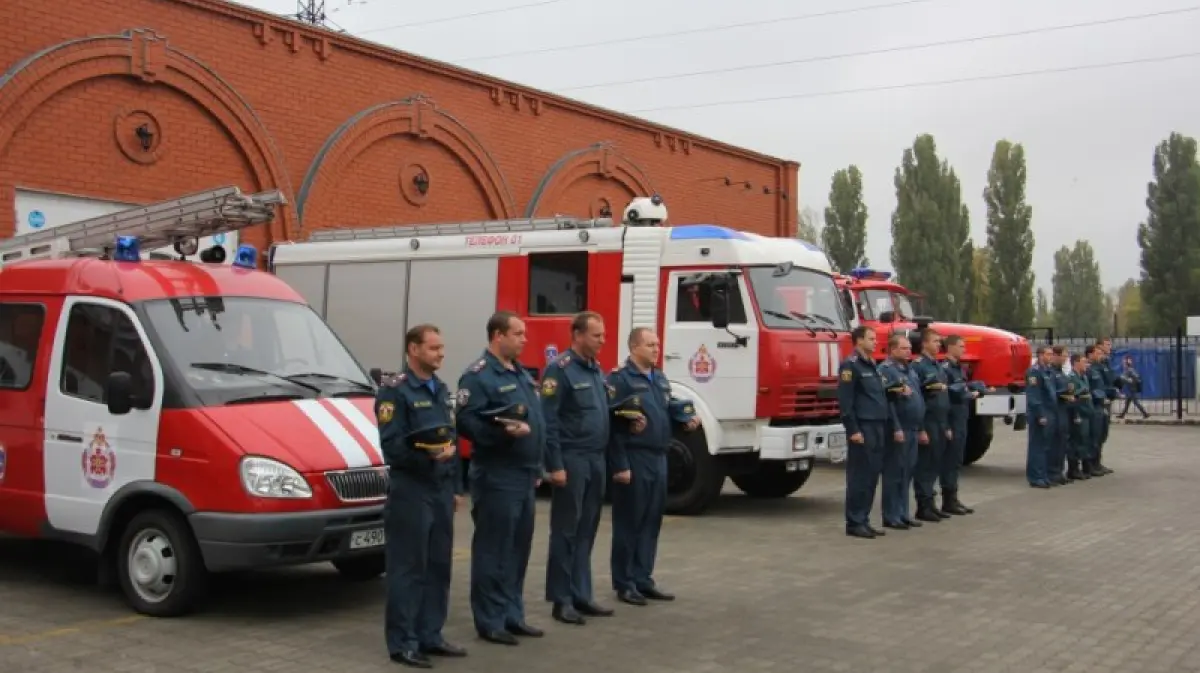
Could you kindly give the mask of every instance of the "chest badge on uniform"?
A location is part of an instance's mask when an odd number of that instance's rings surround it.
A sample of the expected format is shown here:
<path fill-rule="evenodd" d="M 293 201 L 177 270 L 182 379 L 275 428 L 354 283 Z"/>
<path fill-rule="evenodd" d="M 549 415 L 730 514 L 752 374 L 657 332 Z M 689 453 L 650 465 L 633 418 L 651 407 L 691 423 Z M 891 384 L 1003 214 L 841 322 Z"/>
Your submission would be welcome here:
<path fill-rule="evenodd" d="M 717 363 L 704 344 L 702 344 L 689 360 L 688 365 L 689 373 L 694 380 L 701 383 L 707 382 L 714 377 Z"/>
<path fill-rule="evenodd" d="M 85 479 L 89 486 L 98 489 L 106 488 L 114 479 L 116 466 L 116 456 L 104 433 L 103 428 L 97 428 L 87 448 L 83 451 L 82 464 Z"/>
<path fill-rule="evenodd" d="M 395 405 L 391 402 L 382 402 L 379 406 L 377 414 L 378 420 L 381 423 L 390 423 L 394 417 Z"/>

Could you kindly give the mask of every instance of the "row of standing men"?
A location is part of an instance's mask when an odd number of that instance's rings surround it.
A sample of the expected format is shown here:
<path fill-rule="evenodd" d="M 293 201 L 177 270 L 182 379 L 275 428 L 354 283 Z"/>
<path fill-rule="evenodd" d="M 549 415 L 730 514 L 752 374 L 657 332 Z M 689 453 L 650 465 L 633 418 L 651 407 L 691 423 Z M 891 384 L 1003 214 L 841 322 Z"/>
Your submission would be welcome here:
<path fill-rule="evenodd" d="M 871 508 L 882 479 L 882 527 L 897 530 L 909 530 L 975 511 L 959 500 L 959 475 L 965 448 L 970 405 L 978 397 L 994 390 L 969 379 L 961 361 L 966 346 L 960 335 L 942 336 L 932 329 L 922 330 L 919 355 L 914 359 L 910 337 L 894 332 L 888 337 L 886 360 L 877 364 L 872 357 L 878 343 L 874 329 L 860 326 L 851 332 L 854 352 L 840 365 L 838 395 L 841 418 L 847 434 L 845 529 L 848 536 L 872 540 L 886 534 L 870 524 Z M 941 485 L 941 503 L 938 507 L 935 487 Z M 915 492 L 916 512 L 911 511 L 911 494 Z M 939 363 L 938 355 L 944 348 L 945 360 Z"/>
<path fill-rule="evenodd" d="M 1112 402 L 1121 397 L 1122 378 L 1114 371 L 1110 361 L 1111 340 L 1102 339 L 1084 349 L 1083 353 L 1070 354 L 1063 345 L 1039 347 L 1036 361 L 1026 373 L 1027 411 L 1029 421 L 1026 469 L 1026 477 L 1031 487 L 1043 489 L 1113 473 L 1102 461 L 1103 448 L 1108 438 Z"/>
<path fill-rule="evenodd" d="M 661 346 L 653 329 L 635 328 L 628 337 L 629 361 L 606 376 L 595 361 L 606 337 L 602 316 L 588 311 L 575 316 L 571 325 L 572 348 L 548 363 L 539 385 L 518 361 L 526 340 L 525 325 L 514 313 L 495 313 L 486 324 L 488 348 L 462 375 L 454 393 L 436 374 L 444 358 L 444 343 L 436 325 L 418 325 L 405 334 L 406 368 L 382 381 L 375 404 L 382 450 L 391 474 L 385 511 L 387 582 L 385 634 L 390 659 L 408 667 L 431 668 L 431 656 L 462 657 L 467 650 L 444 640 L 452 565 L 454 512 L 465 505 L 466 495 L 456 443 L 459 436 L 472 442 L 469 482 L 472 523 L 470 598 L 475 630 L 484 641 L 517 646 L 519 637 L 543 637 L 544 631 L 527 623 L 523 591 L 534 531 L 535 492 L 544 480 L 553 487 L 545 594 L 557 622 L 583 626 L 587 617 L 609 617 L 614 611 L 595 602 L 590 561 L 606 488 L 612 487 L 611 576 L 618 599 L 635 607 L 675 598 L 655 583 L 653 574 L 666 500 L 666 447 L 676 426 L 692 431 L 700 425 L 690 401 L 672 399 L 670 382 L 655 366 Z"/>

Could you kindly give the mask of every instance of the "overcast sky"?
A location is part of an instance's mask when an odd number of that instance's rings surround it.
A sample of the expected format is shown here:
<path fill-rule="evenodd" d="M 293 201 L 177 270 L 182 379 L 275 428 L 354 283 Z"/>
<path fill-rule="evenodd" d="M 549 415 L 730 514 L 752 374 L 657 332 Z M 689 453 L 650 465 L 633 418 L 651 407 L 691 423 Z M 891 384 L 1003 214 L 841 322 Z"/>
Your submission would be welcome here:
<path fill-rule="evenodd" d="M 868 258 L 889 269 L 890 217 L 896 203 L 892 176 L 903 151 L 919 133 L 934 133 L 941 154 L 958 171 L 976 242 L 984 242 L 986 215 L 982 192 L 994 143 L 1002 137 L 1024 144 L 1029 164 L 1028 200 L 1034 208 L 1036 282 L 1049 292 L 1053 251 L 1084 237 L 1095 247 L 1106 288 L 1140 273 L 1135 226 L 1145 218 L 1145 197 L 1154 146 L 1172 131 L 1200 136 L 1200 57 L 1135 65 L 923 87 L 906 85 L 1200 53 L 1200 10 L 1070 30 L 1038 31 L 1053 27 L 1199 7 L 1184 0 L 881 0 L 472 0 L 409 3 L 398 0 L 326 0 L 330 19 L 346 31 L 364 38 L 610 108 L 801 163 L 801 204 L 824 210 L 832 172 L 854 162 L 863 170 L 869 218 Z M 920 49 L 897 48 L 1030 30 L 1033 34 Z M 295 13 L 296 0 L 243 0 L 248 4 L 277 13 Z M 732 72 L 599 87 L 589 85 L 735 68 Z M 686 31 L 692 33 L 592 47 L 598 42 Z M 864 9 L 832 16 L 795 18 L 850 8 Z M 516 51 L 561 48 L 542 54 L 509 55 Z M 770 67 L 753 66 L 803 59 L 810 62 Z M 844 57 L 838 55 L 892 49 L 884 54 Z M 712 105 L 776 97 L 780 100 Z"/>

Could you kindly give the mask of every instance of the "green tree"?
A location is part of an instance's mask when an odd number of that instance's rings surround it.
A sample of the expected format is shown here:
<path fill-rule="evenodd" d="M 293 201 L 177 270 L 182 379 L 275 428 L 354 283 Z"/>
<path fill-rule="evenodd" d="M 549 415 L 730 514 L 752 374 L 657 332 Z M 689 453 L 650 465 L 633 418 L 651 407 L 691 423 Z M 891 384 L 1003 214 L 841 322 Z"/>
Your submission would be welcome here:
<path fill-rule="evenodd" d="M 1200 168 L 1197 164 L 1197 144 L 1195 139 L 1173 132 L 1168 138 L 1157 146 L 1153 159 L 1154 180 L 1148 184 L 1146 204 L 1149 212 L 1146 221 L 1138 225 L 1137 240 L 1141 253 L 1141 293 L 1148 327 L 1160 334 L 1172 333 L 1185 322 L 1187 316 L 1200 314 Z"/>
<path fill-rule="evenodd" d="M 989 273 L 990 253 L 987 248 L 972 248 L 970 262 L 970 279 L 966 301 L 967 308 L 964 319 L 973 324 L 987 324 L 989 319 L 990 301 Z"/>
<path fill-rule="evenodd" d="M 817 245 L 821 245 L 821 229 L 819 221 L 820 216 L 815 209 L 806 206 L 799 211 L 798 220 L 798 226 L 796 238 Z"/>
<path fill-rule="evenodd" d="M 1031 269 L 1035 241 L 1031 227 L 1032 207 L 1025 201 L 1027 171 L 1023 145 L 1001 140 L 996 143 L 983 194 L 987 209 L 987 241 L 991 256 L 989 269 L 990 307 L 990 324 L 1011 328 L 1030 326 L 1034 318 L 1034 274 Z"/>
<path fill-rule="evenodd" d="M 1053 321 L 1049 305 L 1048 298 L 1045 292 L 1041 287 L 1036 290 L 1034 325 L 1038 327 L 1045 327 L 1050 326 Z"/>
<path fill-rule="evenodd" d="M 1141 293 L 1141 285 L 1136 279 L 1128 279 L 1116 292 L 1116 298 L 1117 330 L 1114 336 L 1133 337 L 1151 336 L 1147 325 Z"/>
<path fill-rule="evenodd" d="M 1112 308 L 1106 309 L 1107 296 L 1101 284 L 1099 267 L 1090 243 L 1080 240 L 1075 243 L 1073 248 L 1062 247 L 1054 254 L 1053 296 L 1055 333 L 1067 337 L 1095 337 L 1107 333 L 1111 325 Z"/>
<path fill-rule="evenodd" d="M 863 185 L 861 172 L 854 164 L 847 168 L 839 170 L 832 177 L 828 208 L 824 212 L 825 226 L 821 232 L 822 244 L 834 268 L 842 273 L 857 267 L 870 265 L 865 255 L 867 210 L 862 198 Z"/>
<path fill-rule="evenodd" d="M 971 278 L 968 251 L 970 247 L 968 209 L 961 201 L 961 186 L 956 174 L 947 162 L 939 159 L 934 138 L 927 134 L 916 137 L 912 147 L 905 150 L 894 178 L 898 204 L 892 216 L 891 229 L 892 236 L 891 261 L 895 270 L 909 288 L 925 295 L 927 312 L 940 320 L 961 321 L 966 314 L 966 299 Z"/>

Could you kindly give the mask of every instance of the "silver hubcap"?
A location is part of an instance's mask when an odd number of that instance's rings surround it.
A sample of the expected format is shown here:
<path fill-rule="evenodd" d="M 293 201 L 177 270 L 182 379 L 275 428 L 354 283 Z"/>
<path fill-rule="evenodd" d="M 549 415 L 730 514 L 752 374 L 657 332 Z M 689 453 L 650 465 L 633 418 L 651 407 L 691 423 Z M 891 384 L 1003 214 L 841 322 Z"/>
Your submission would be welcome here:
<path fill-rule="evenodd" d="M 146 529 L 139 532 L 130 546 L 128 561 L 128 572 L 132 587 L 141 599 L 151 603 L 161 602 L 169 596 L 175 580 L 177 569 L 177 561 L 169 539 L 164 533 L 155 529 Z"/>

